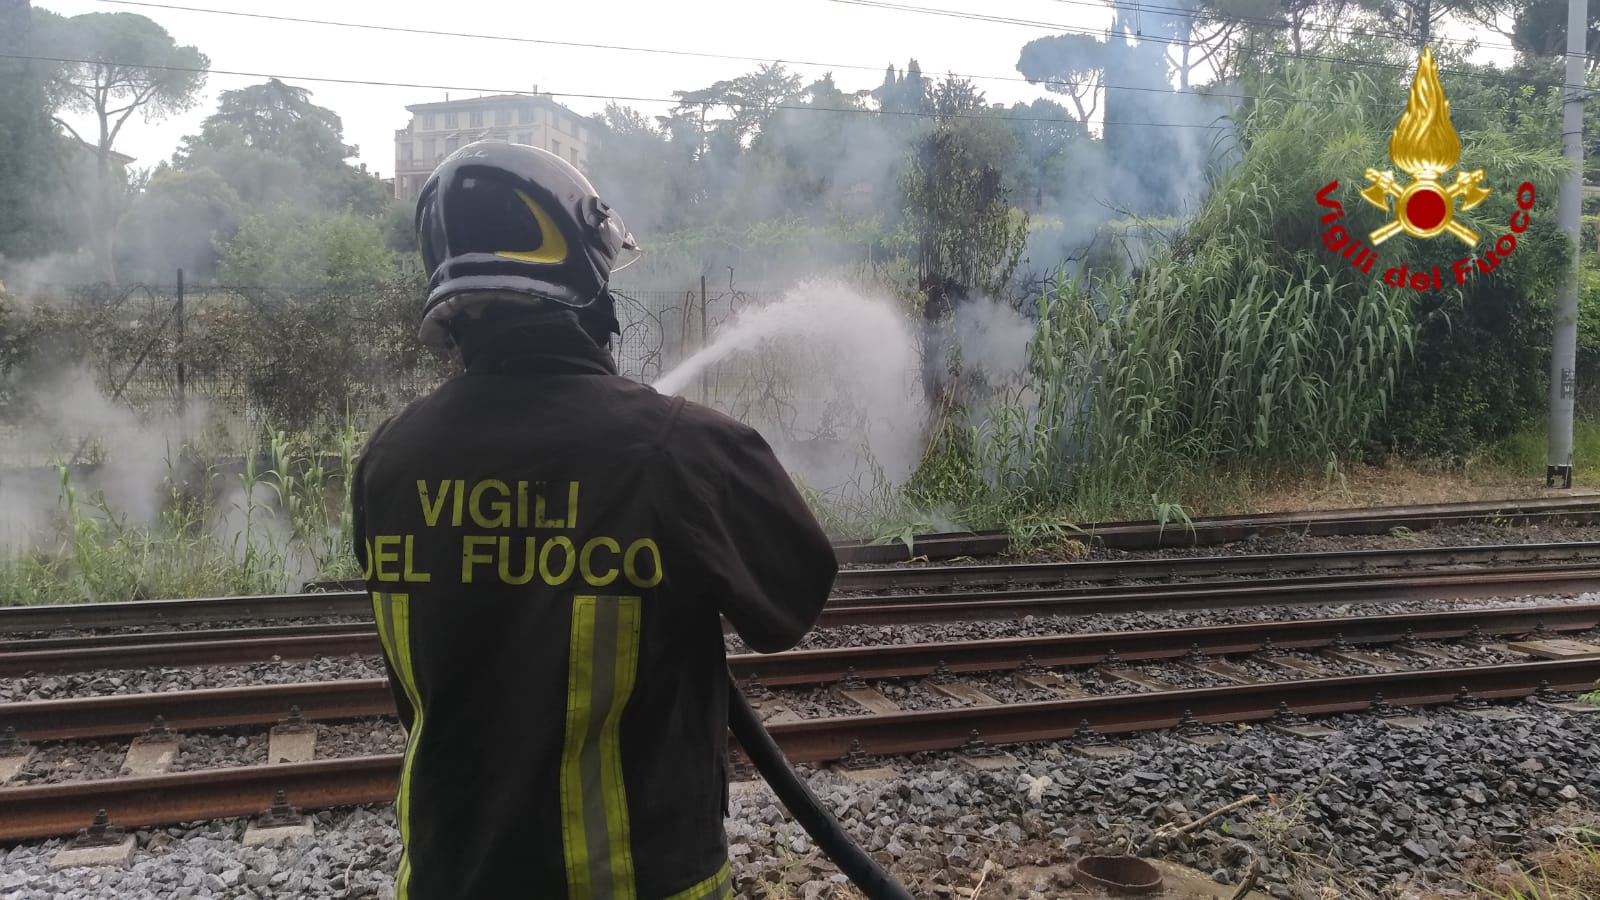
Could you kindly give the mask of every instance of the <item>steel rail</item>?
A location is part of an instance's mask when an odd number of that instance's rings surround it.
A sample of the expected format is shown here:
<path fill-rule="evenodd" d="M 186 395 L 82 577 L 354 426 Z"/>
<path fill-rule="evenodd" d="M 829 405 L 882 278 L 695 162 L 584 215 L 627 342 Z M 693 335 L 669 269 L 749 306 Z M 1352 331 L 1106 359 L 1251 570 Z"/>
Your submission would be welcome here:
<path fill-rule="evenodd" d="M 1600 514 L 1600 497 L 1573 497 L 1536 500 L 1477 501 L 1463 503 L 1193 517 L 1188 525 L 1166 525 L 1150 520 L 1119 520 L 1084 524 L 1069 533 L 1111 548 L 1146 549 L 1186 542 L 1193 546 L 1230 542 L 1270 534 L 1314 533 L 1319 535 L 1384 533 L 1398 526 L 1424 530 L 1435 525 L 1532 523 L 1538 521 L 1595 522 Z M 891 564 L 919 557 L 930 560 L 1001 554 L 1009 548 L 1008 535 L 1002 531 L 936 533 L 912 536 L 911 546 L 895 541 L 846 541 L 833 544 L 840 565 Z M 316 581 L 305 584 L 305 591 L 343 591 L 360 589 L 360 584 L 348 581 Z"/>
<path fill-rule="evenodd" d="M 275 635 L 259 637 L 240 636 L 231 631 L 197 631 L 111 635 L 107 638 L 140 638 L 140 642 L 124 641 L 99 646 L 87 639 L 79 646 L 36 649 L 32 641 L 19 643 L 27 649 L 11 650 L 12 644 L 0 643 L 0 677 L 64 674 L 98 670 L 217 665 L 309 659 L 327 656 L 378 655 L 382 649 L 377 633 L 371 624 L 298 627 L 302 630 L 274 629 Z"/>
<path fill-rule="evenodd" d="M 771 654 L 731 654 L 727 660 L 736 678 L 771 686 L 806 686 L 839 682 L 851 675 L 871 679 L 926 676 L 943 669 L 951 673 L 1000 672 L 1034 666 L 1085 666 L 1103 663 L 1113 651 L 1122 662 L 1178 658 L 1194 652 L 1213 655 L 1255 652 L 1269 645 L 1284 649 L 1320 648 L 1341 641 L 1357 645 L 1417 640 L 1452 640 L 1478 633 L 1487 636 L 1581 631 L 1600 626 L 1600 603 L 1284 621 L 1219 626 L 790 651 Z M 294 706 L 308 721 L 330 721 L 394 714 L 392 695 L 384 679 L 362 679 L 16 702 L 0 706 L 0 726 L 11 725 L 24 740 L 62 740 L 140 735 L 159 715 L 170 729 L 186 730 L 271 724 L 283 719 Z M 371 651 L 378 652 L 377 638 L 373 634 Z"/>
<path fill-rule="evenodd" d="M 1600 494 L 1577 496 L 1449 502 L 1445 503 L 1342 508 L 1334 509 L 1210 515 L 1192 517 L 1190 521 L 1199 524 L 1236 523 L 1248 522 L 1270 524 L 1289 522 L 1352 520 L 1371 518 L 1388 519 L 1403 516 L 1454 516 L 1476 514 L 1541 512 L 1600 507 Z M 1154 526 L 1156 521 L 1146 520 L 1101 521 L 1081 527 Z"/>
<path fill-rule="evenodd" d="M 1588 689 L 1600 674 L 1600 658 L 1533 661 L 1501 665 L 1424 670 L 1156 692 L 1119 694 L 1032 703 L 996 705 L 769 723 L 767 727 L 792 762 L 819 763 L 849 758 L 852 754 L 889 755 L 960 749 L 975 737 L 990 745 L 1038 742 L 1071 738 L 1083 724 L 1102 734 L 1131 733 L 1178 726 L 1188 716 L 1200 723 L 1240 723 L 1273 719 L 1282 703 L 1294 714 L 1310 716 L 1370 710 L 1380 692 L 1385 702 L 1398 706 L 1429 706 L 1456 702 L 1463 689 L 1480 700 L 1524 697 L 1537 691 L 1570 692 Z"/>
<path fill-rule="evenodd" d="M 1543 571 L 1500 573 L 1482 571 L 1393 578 L 1362 577 L 1295 585 L 1252 583 L 1197 587 L 1190 585 L 1103 589 L 1095 592 L 1041 591 L 1001 592 L 980 600 L 960 595 L 914 596 L 903 599 L 869 598 L 824 607 L 818 627 L 846 627 L 868 625 L 927 624 L 957 621 L 990 621 L 1028 616 L 1101 614 L 1179 610 L 1243 608 L 1257 606 L 1329 604 L 1487 598 L 1529 593 L 1567 593 L 1600 587 L 1600 567 L 1585 566 Z M 732 633 L 732 625 L 724 624 L 724 633 Z"/>
<path fill-rule="evenodd" d="M 1402 527 L 1412 530 L 1474 526 L 1517 527 L 1532 525 L 1593 525 L 1600 522 L 1600 507 L 1547 511 L 1461 514 L 1399 515 L 1383 518 L 1270 522 L 1198 523 L 1192 526 L 1170 525 L 1157 532 L 1145 526 L 1117 526 L 1088 531 L 1085 538 L 1096 545 L 1114 549 L 1137 550 L 1182 546 L 1203 546 L 1282 536 L 1344 536 L 1385 534 Z"/>
<path fill-rule="evenodd" d="M 237 664 L 343 655 L 377 655 L 382 647 L 371 624 L 360 623 L 211 631 L 143 633 L 0 643 L 0 678 L 154 666 Z M 1421 637 L 1463 637 L 1468 631 L 1439 630 L 1443 623 L 1471 622 L 1544 621 L 1547 628 L 1559 623 L 1590 621 L 1589 611 L 1600 605 L 1579 604 L 1562 606 L 1419 613 L 1349 619 L 1298 620 L 1316 625 L 1261 623 L 1250 625 L 1282 645 L 1299 639 L 1286 634 L 1286 629 L 1330 628 L 1349 637 L 1364 633 L 1368 623 L 1401 623 Z M 1244 626 L 1216 626 L 1211 628 L 1185 629 L 1181 633 L 1231 635 Z M 1136 643 L 1146 634 L 1159 645 L 1166 646 L 1165 630 L 1125 632 Z M 1101 635 L 1026 639 L 1037 642 L 1079 642 L 1097 640 Z M 1006 642 L 978 641 L 949 645 L 957 648 L 1006 647 Z M 909 653 L 906 647 L 947 646 L 918 644 L 886 647 L 883 651 L 890 655 Z M 785 659 L 795 653 L 843 653 L 836 651 L 793 651 L 764 658 Z M 1166 655 L 1176 655 L 1188 648 L 1184 644 Z M 1030 650 L 1018 650 L 1015 657 L 1020 661 Z M 964 659 L 969 650 L 957 650 L 955 656 Z M 1104 635 L 1115 646 L 1122 646 L 1112 635 Z M 1377 634 L 1386 634 L 1387 625 L 1379 624 Z M 1196 637 L 1204 650 L 1208 646 L 1202 637 Z M 1232 646 L 1230 637 L 1218 646 Z"/>
<path fill-rule="evenodd" d="M 1600 503 L 1592 498 L 1565 498 L 1559 503 L 1536 502 L 1397 508 L 1369 511 L 1330 511 L 1323 513 L 1264 514 L 1191 519 L 1189 523 L 1161 524 L 1150 521 L 1092 523 L 1068 529 L 1063 536 L 1110 549 L 1143 550 L 1181 546 L 1205 546 L 1280 536 L 1339 536 L 1384 534 L 1401 527 L 1413 530 L 1481 525 L 1508 527 L 1542 524 L 1591 525 L 1600 523 Z M 913 536 L 910 549 L 903 543 L 864 543 L 836 550 L 842 564 L 879 564 L 900 562 L 919 557 L 931 560 L 1003 554 L 1010 546 L 1005 532 L 990 532 Z"/>
<path fill-rule="evenodd" d="M 834 597 L 823 611 L 819 626 L 989 620 L 1027 614 L 1048 615 L 1273 605 L 1496 596 L 1521 591 L 1564 591 L 1600 587 L 1600 565 L 1549 565 L 1434 573 L 1430 575 L 1344 574 L 1151 585 L 1090 585 L 1004 591 Z M 338 616 L 365 619 L 347 627 L 371 629 L 369 597 L 363 593 L 235 597 L 0 608 L 0 633 L 33 634 L 72 628 L 130 627 Z M 217 639 L 216 632 L 168 632 L 142 641 L 139 634 L 118 635 L 103 645 L 98 636 L 0 641 L 0 672 L 12 653 L 47 651 L 52 640 L 56 648 L 128 646 L 157 641 L 172 643 Z M 50 660 L 46 654 L 31 658 L 42 664 Z"/>
<path fill-rule="evenodd" d="M 371 597 L 361 592 L 235 596 L 226 597 L 0 607 L 0 634 L 40 633 L 74 629 L 137 627 L 159 624 L 196 624 L 237 621 L 362 616 L 371 618 Z"/>
<path fill-rule="evenodd" d="M 1447 567 L 1420 571 L 1388 571 L 1341 573 L 1307 573 L 1224 580 L 1173 581 L 1156 583 L 1110 584 L 1087 582 L 1048 584 L 1043 586 L 897 594 L 851 594 L 829 598 L 828 605 L 834 608 L 848 608 L 888 604 L 996 602 L 1043 598 L 1140 596 L 1152 592 L 1184 594 L 1205 591 L 1221 594 L 1252 588 L 1276 588 L 1284 591 L 1304 592 L 1323 586 L 1341 587 L 1346 585 L 1381 582 L 1402 584 L 1418 579 L 1438 579 L 1441 584 L 1476 577 L 1533 577 L 1600 570 L 1600 558 L 1590 558 L 1576 563 L 1561 561 L 1525 563 L 1502 566 Z"/>
<path fill-rule="evenodd" d="M 1268 722 L 1285 710 L 1304 717 L 1373 710 L 1378 699 L 1398 707 L 1425 707 L 1460 702 L 1463 693 L 1480 700 L 1525 698 L 1540 691 L 1567 692 L 1585 689 L 1600 673 L 1600 659 L 1557 660 L 1224 687 L 1100 696 L 1054 701 L 768 723 L 769 731 L 791 762 L 814 765 L 862 756 L 887 756 L 963 749 L 976 738 L 989 747 L 1082 737 L 1084 728 L 1095 734 L 1125 734 L 1164 729 L 1184 724 Z M 0 789 L 0 841 L 12 842 L 71 834 L 90 823 L 95 811 L 104 809 L 113 825 L 146 826 L 251 815 L 268 809 L 277 790 L 301 810 L 393 802 L 402 757 L 386 755 Z"/>
<path fill-rule="evenodd" d="M 97 810 L 104 809 L 111 824 L 131 828 L 255 815 L 271 808 L 276 792 L 284 790 L 291 805 L 310 810 L 393 802 L 402 761 L 398 755 L 378 755 L 297 763 L 201 770 L 155 776 L 125 777 L 44 785 L 0 788 L 0 841 L 13 842 L 72 835 L 90 824 Z"/>
<path fill-rule="evenodd" d="M 1600 603 L 1274 621 L 1243 624 L 966 641 L 938 642 L 790 651 L 779 653 L 730 655 L 729 662 L 736 676 L 769 686 L 792 687 L 840 682 L 851 672 L 863 679 L 922 677 L 944 671 L 954 674 L 1001 672 L 1036 667 L 1080 667 L 1108 663 L 1112 654 L 1125 663 L 1259 652 L 1265 649 L 1302 650 L 1336 646 L 1340 641 L 1356 646 L 1458 640 L 1478 635 L 1485 637 L 1586 631 L 1600 626 Z"/>
<path fill-rule="evenodd" d="M 1168 579 L 1230 574 L 1308 573 L 1383 568 L 1473 565 L 1540 560 L 1600 560 L 1600 541 L 1497 545 L 1473 545 L 1415 549 L 1403 548 L 1264 554 L 1231 554 L 1212 556 L 1116 559 L 967 566 L 930 566 L 840 570 L 832 586 L 838 592 L 1062 583 L 1116 579 Z"/>

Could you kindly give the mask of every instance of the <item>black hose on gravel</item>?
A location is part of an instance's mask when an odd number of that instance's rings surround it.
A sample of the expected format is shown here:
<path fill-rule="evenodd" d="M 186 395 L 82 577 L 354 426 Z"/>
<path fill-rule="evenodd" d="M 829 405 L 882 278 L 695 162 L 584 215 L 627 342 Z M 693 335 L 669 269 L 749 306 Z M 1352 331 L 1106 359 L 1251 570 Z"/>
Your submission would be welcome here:
<path fill-rule="evenodd" d="M 785 808 L 794 816 L 815 843 L 870 900 L 914 900 L 913 896 L 856 844 L 850 838 L 839 823 L 794 771 L 740 690 L 730 668 L 729 675 L 729 727 L 756 768 L 772 788 Z"/>

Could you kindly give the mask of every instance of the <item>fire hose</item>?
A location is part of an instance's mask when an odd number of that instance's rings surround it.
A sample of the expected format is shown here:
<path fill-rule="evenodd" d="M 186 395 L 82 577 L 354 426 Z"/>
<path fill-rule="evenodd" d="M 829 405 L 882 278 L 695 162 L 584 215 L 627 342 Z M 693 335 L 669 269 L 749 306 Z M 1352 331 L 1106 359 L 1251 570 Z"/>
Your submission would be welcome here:
<path fill-rule="evenodd" d="M 729 727 L 751 761 L 784 805 L 828 858 L 871 900 L 914 900 L 913 896 L 856 844 L 793 769 L 744 696 L 730 669 L 729 674 Z"/>

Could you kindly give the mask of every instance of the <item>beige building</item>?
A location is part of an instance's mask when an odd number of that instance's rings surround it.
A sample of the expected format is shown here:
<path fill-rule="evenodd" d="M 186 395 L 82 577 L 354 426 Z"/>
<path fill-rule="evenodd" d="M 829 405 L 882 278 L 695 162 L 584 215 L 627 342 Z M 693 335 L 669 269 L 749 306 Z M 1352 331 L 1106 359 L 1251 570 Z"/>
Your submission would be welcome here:
<path fill-rule="evenodd" d="M 397 199 L 414 200 L 429 175 L 443 158 L 462 146 L 480 139 L 498 139 L 534 146 L 556 153 L 581 168 L 586 167 L 597 134 L 586 118 L 551 99 L 549 95 L 538 95 L 536 85 L 532 95 L 511 94 L 419 104 L 406 107 L 412 116 L 409 126 L 396 130 L 394 194 Z"/>

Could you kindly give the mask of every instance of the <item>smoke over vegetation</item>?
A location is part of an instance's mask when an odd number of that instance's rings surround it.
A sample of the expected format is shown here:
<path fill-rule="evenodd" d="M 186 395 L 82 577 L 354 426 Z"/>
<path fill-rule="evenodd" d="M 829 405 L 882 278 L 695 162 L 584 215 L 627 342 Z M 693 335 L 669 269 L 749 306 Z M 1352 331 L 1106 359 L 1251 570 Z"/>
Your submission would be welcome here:
<path fill-rule="evenodd" d="M 920 459 L 926 412 L 916 387 L 918 344 L 906 318 L 889 295 L 830 279 L 816 279 L 802 283 L 769 304 L 746 308 L 703 349 L 654 382 L 658 392 L 694 397 L 701 377 L 729 410 L 766 436 L 781 461 L 811 488 L 848 499 L 875 485 L 875 477 L 897 488 L 909 477 Z"/>
<path fill-rule="evenodd" d="M 628 300 L 617 353 L 626 374 L 708 403 L 760 429 L 841 537 L 1058 522 L 1067 515 L 1137 515 L 1157 497 L 1183 497 L 1223 464 L 1276 466 L 1414 449 L 1464 459 L 1479 442 L 1509 434 L 1539 406 L 1548 303 L 1557 261 L 1551 207 L 1539 206 L 1513 260 L 1425 307 L 1327 263 L 1313 195 L 1322 184 L 1380 161 L 1415 58 L 1392 7 L 1331 0 L 1280 10 L 1185 2 L 1119 9 L 1105 34 L 1053 34 L 1017 43 L 1015 69 L 1038 93 L 1025 101 L 994 103 L 979 77 L 924 71 L 917 59 L 886 61 L 881 78 L 801 74 L 778 62 L 672 93 L 673 106 L 647 113 L 618 102 L 587 118 L 545 96 L 475 98 L 481 116 L 431 130 L 395 108 L 396 158 L 428 166 L 473 139 L 581 139 L 584 171 L 647 251 L 613 283 Z M 454 371 L 414 342 L 422 288 L 410 201 L 355 162 L 340 116 L 309 90 L 275 78 L 222 91 L 199 125 L 152 170 L 130 168 L 113 130 L 69 134 L 56 120 L 130 113 L 129 129 L 194 107 L 207 81 L 205 48 L 180 45 L 157 21 L 131 12 L 64 17 L 12 1 L 0 7 L 0 392 L 1 550 L 71 547 L 20 582 L 71 568 L 74 593 L 100 596 L 174 589 L 209 566 L 237 590 L 279 589 L 302 577 L 350 573 L 341 477 L 373 422 Z M 1514 37 L 1523 56 L 1512 70 L 1480 72 L 1452 47 L 1435 48 L 1464 149 L 1498 186 L 1529 178 L 1552 197 L 1559 115 L 1542 43 Z M 1503 223 L 1515 192 L 1502 190 L 1472 215 Z M 515 103 L 566 126 L 526 131 Z M 1515 3 L 1518 36 L 1549 11 Z M 1600 370 L 1599 342 L 1580 349 L 1580 370 Z M 155 554 L 157 535 L 181 535 L 182 553 Z M 1405 37 L 1387 50 L 1365 36 L 1379 31 Z M 169 412 L 181 394 L 190 405 L 182 428 Z M 180 268 L 188 291 L 181 320 L 175 281 Z M 72 466 L 65 487 L 49 460 Z"/>

